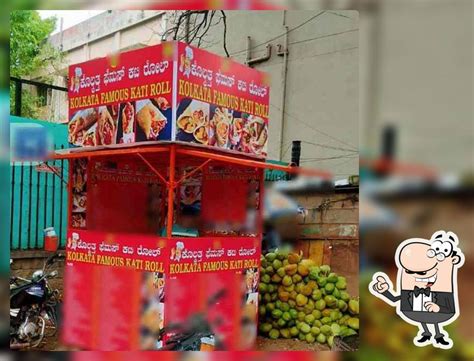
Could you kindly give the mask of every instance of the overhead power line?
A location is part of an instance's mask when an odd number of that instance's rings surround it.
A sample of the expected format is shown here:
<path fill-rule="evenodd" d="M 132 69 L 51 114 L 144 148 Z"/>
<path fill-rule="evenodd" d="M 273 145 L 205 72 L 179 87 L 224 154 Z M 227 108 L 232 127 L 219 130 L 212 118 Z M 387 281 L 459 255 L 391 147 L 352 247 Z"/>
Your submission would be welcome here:
<path fill-rule="evenodd" d="M 335 164 L 333 164 L 331 168 L 334 170 L 334 169 L 338 169 L 342 166 L 349 162 L 353 160 L 355 158 L 349 158 L 341 162 L 339 162 Z"/>
<path fill-rule="evenodd" d="M 339 35 L 352 32 L 356 32 L 360 30 L 358 29 L 352 29 L 344 31 L 329 34 L 323 35 L 317 37 L 300 40 L 298 41 L 290 42 L 289 45 L 297 44 L 325 38 Z"/>
<path fill-rule="evenodd" d="M 352 159 L 356 159 L 360 156 L 351 154 L 347 154 L 345 155 L 329 157 L 325 157 L 305 158 L 301 158 L 301 162 L 312 162 L 321 161 L 332 160 L 348 158 Z"/>
<path fill-rule="evenodd" d="M 324 144 L 315 143 L 307 141 L 302 140 L 302 143 L 313 145 L 318 147 L 336 150 L 344 151 L 354 153 L 358 153 L 358 150 L 356 150 L 348 148 L 337 147 Z"/>
<path fill-rule="evenodd" d="M 328 13 L 333 15 L 338 16 L 349 19 L 354 20 L 354 19 L 348 16 L 338 13 L 332 11 L 328 11 Z"/>
<path fill-rule="evenodd" d="M 349 19 L 353 20 L 352 18 L 341 14 L 329 11 L 324 10 L 311 17 L 295 27 L 288 30 L 287 33 L 290 33 L 298 29 L 317 18 L 326 13 L 332 15 L 338 16 Z M 274 37 L 256 45 L 250 47 L 250 50 L 252 50 L 259 47 L 267 44 L 286 35 L 286 32 L 278 35 Z M 230 53 L 230 57 L 247 51 L 247 48 L 234 52 Z M 339 35 L 335 33 L 336 34 L 332 34 L 326 35 L 328 36 Z M 322 36 L 322 37 L 326 37 L 327 36 Z M 345 32 L 341 32 L 341 34 L 343 33 Z M 294 43 L 289 43 L 292 44 Z"/>
<path fill-rule="evenodd" d="M 292 60 L 291 61 L 293 62 L 297 62 L 302 60 L 307 59 L 313 58 L 326 55 L 338 53 L 342 52 L 347 51 L 358 49 L 358 46 L 353 47 L 345 48 L 327 52 L 315 54 L 313 55 L 302 57 Z"/>
<path fill-rule="evenodd" d="M 316 132 L 321 134 L 337 142 L 345 145 L 349 147 L 351 151 L 358 151 L 357 147 L 346 142 L 340 139 L 314 127 L 306 122 L 294 116 L 286 111 L 284 111 L 284 114 L 293 119 L 305 125 L 309 128 Z M 271 103 L 270 102 L 270 106 L 271 106 L 280 111 L 281 111 L 281 108 Z"/>
<path fill-rule="evenodd" d="M 289 29 L 288 32 L 289 33 L 298 29 L 317 18 L 325 13 L 326 13 L 326 11 L 322 11 L 317 14 L 293 28 Z M 285 32 L 263 42 L 253 46 L 249 48 L 251 50 L 261 46 L 264 45 L 268 44 L 270 42 L 280 38 L 286 35 L 286 32 Z M 229 55 L 233 56 L 244 52 L 247 51 L 247 47 L 246 49 L 240 50 L 232 53 Z"/>

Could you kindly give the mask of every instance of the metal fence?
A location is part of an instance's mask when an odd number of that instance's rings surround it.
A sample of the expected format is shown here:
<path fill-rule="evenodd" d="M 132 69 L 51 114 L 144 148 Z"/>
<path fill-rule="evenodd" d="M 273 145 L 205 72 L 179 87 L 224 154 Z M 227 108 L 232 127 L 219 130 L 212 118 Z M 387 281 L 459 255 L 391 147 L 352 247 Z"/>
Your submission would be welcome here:
<path fill-rule="evenodd" d="M 11 178 L 10 191 L 11 195 L 10 214 L 10 249 L 42 249 L 44 245 L 44 228 L 54 227 L 59 238 L 61 248 L 65 245 L 67 222 L 67 185 L 62 181 L 68 179 L 68 162 L 63 160 L 44 162 L 47 167 L 37 162 L 12 162 L 11 167 Z M 23 85 L 40 89 L 47 89 L 58 92 L 67 93 L 66 88 L 30 80 L 11 77 L 10 80 L 13 84 L 15 106 L 12 113 L 17 117 L 11 117 L 11 123 L 33 123 L 40 124 L 47 129 L 55 144 L 53 149 L 64 149 L 67 144 L 67 126 L 33 119 L 22 118 L 22 107 Z M 58 175 L 44 171 L 57 166 Z"/>
<path fill-rule="evenodd" d="M 44 162 L 51 167 L 57 167 L 58 175 L 52 173 L 36 170 L 42 164 L 33 162 L 16 162 L 12 164 L 11 173 L 10 244 L 11 249 L 43 249 L 43 229 L 49 227 L 54 227 L 60 240 L 60 246 L 64 247 L 65 243 L 67 223 L 67 186 L 62 180 L 68 178 L 68 163 L 62 160 Z M 63 144 L 58 148 L 64 148 Z"/>

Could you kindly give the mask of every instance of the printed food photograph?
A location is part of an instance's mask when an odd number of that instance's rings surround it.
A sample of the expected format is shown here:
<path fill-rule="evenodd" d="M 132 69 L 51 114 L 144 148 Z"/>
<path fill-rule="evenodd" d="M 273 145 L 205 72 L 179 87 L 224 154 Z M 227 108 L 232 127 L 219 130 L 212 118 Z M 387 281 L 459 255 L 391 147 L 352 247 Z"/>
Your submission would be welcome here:
<path fill-rule="evenodd" d="M 183 99 L 178 106 L 177 115 L 177 140 L 198 143 L 208 145 L 209 143 L 209 104 L 200 101 L 189 99 Z"/>
<path fill-rule="evenodd" d="M 245 276 L 246 292 L 249 293 L 253 293 L 258 292 L 259 275 L 258 270 L 257 268 L 253 268 L 245 270 Z"/>
<path fill-rule="evenodd" d="M 83 193 L 78 193 L 73 195 L 73 207 L 72 211 L 75 212 L 84 212 L 86 208 L 87 198 L 87 196 L 85 192 Z"/>
<path fill-rule="evenodd" d="M 71 223 L 72 228 L 85 228 L 86 226 L 86 224 L 85 213 L 76 213 L 71 215 Z"/>
<path fill-rule="evenodd" d="M 79 159 L 74 162 L 75 167 L 74 170 L 75 170 L 73 176 L 73 191 L 74 193 L 78 193 L 82 192 L 86 190 L 87 178 L 87 161 L 83 159 Z"/>
<path fill-rule="evenodd" d="M 242 140 L 243 133 L 245 125 L 246 119 L 242 117 L 241 113 L 239 112 L 235 112 L 234 110 L 234 117 L 233 117 L 230 129 L 230 141 L 231 149 L 239 151 L 241 150 L 240 147 Z"/>
<path fill-rule="evenodd" d="M 83 137 L 82 146 L 86 147 L 89 146 L 97 146 L 99 142 L 98 140 L 97 123 L 95 123 L 85 132 Z"/>
<path fill-rule="evenodd" d="M 216 107 L 212 106 L 210 127 L 211 131 L 211 139 L 210 144 L 214 145 L 221 148 L 230 148 L 230 131 L 233 119 L 233 114 L 231 110 L 221 107 Z"/>
<path fill-rule="evenodd" d="M 128 143 L 133 143 L 135 140 L 135 102 L 127 102 L 119 105 L 118 123 L 117 130 L 117 144 Z"/>
<path fill-rule="evenodd" d="M 99 116 L 96 131 L 97 135 L 96 139 L 97 141 L 97 145 L 107 145 L 114 144 L 116 139 L 117 126 L 118 118 L 118 111 L 117 106 L 113 105 L 114 106 L 102 106 L 98 108 Z"/>
<path fill-rule="evenodd" d="M 152 98 L 152 99 L 158 106 L 161 111 L 165 111 L 171 108 L 171 104 L 170 103 L 166 98 L 162 97 L 154 97 L 156 98 Z"/>
<path fill-rule="evenodd" d="M 237 126 L 242 125 L 240 144 L 238 149 L 246 153 L 249 153 L 261 156 L 266 156 L 267 152 L 268 130 L 268 121 L 267 121 L 260 117 L 249 115 L 244 113 L 243 118 L 247 119 Z"/>
<path fill-rule="evenodd" d="M 71 224 L 72 228 L 86 228 L 86 219 L 87 197 L 87 168 L 88 162 L 83 159 L 74 160 L 73 186 L 72 189 L 72 205 Z"/>
<path fill-rule="evenodd" d="M 68 140 L 70 144 L 77 146 L 83 146 L 88 130 L 97 122 L 99 114 L 97 108 L 90 108 L 86 109 L 80 110 L 74 114 L 68 125 L 69 131 L 69 138 Z M 95 146 L 95 141 L 90 139 L 85 143 L 94 143 Z"/>
<path fill-rule="evenodd" d="M 81 110 L 75 113 L 68 125 L 69 129 L 69 142 L 76 146 L 90 146 L 109 145 L 115 143 L 117 129 L 118 115 L 118 107 L 115 105 L 109 105 L 96 108 L 92 108 Z"/>
<path fill-rule="evenodd" d="M 171 109 L 168 102 L 163 98 L 149 99 L 141 100 L 136 102 L 136 141 L 143 141 L 165 139 L 170 136 L 170 124 L 169 120 L 171 115 Z"/>

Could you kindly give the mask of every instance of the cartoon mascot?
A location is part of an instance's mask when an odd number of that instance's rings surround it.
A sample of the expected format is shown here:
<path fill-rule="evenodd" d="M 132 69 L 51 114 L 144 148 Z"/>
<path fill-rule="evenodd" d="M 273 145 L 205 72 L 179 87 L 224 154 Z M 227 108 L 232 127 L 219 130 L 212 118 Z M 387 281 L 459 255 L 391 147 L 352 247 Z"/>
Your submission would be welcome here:
<path fill-rule="evenodd" d="M 398 268 L 397 279 L 397 291 L 394 290 L 392 283 L 385 273 L 377 272 L 369 286 L 369 291 L 389 304 L 396 307 L 397 313 L 403 320 L 419 327 L 418 335 L 414 339 L 414 345 L 419 346 L 431 345 L 445 349 L 451 348 L 453 343 L 448 334 L 442 327 L 453 322 L 459 315 L 457 284 L 457 272 L 464 262 L 464 256 L 458 246 L 458 237 L 452 232 L 438 231 L 433 234 L 430 240 L 418 238 L 407 239 L 398 246 L 395 257 L 395 261 Z M 434 339 L 430 328 L 430 324 L 434 331 Z"/>
<path fill-rule="evenodd" d="M 182 252 L 184 248 L 184 243 L 182 242 L 177 242 L 176 245 L 176 247 L 172 249 L 170 259 L 175 261 L 178 262 L 180 261 L 182 256 Z"/>

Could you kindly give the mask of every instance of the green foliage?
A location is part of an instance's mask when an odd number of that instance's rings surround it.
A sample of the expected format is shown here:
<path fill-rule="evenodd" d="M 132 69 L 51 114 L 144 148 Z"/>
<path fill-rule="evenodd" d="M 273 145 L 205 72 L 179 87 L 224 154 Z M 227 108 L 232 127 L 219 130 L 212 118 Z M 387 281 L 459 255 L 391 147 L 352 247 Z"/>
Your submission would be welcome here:
<path fill-rule="evenodd" d="M 22 91 L 21 112 L 21 116 L 26 118 L 41 119 L 40 112 L 41 105 L 43 101 L 43 97 L 33 94 L 29 90 L 23 89 Z M 14 115 L 15 103 L 15 86 L 12 81 L 10 84 L 10 113 Z"/>
<path fill-rule="evenodd" d="M 36 75 L 42 70 L 50 66 L 54 67 L 61 59 L 61 55 L 59 51 L 50 45 L 47 41 L 49 36 L 55 28 L 56 22 L 56 18 L 52 18 L 42 19 L 37 11 L 33 10 L 17 10 L 10 13 L 10 76 L 21 78 L 31 78 Z M 26 117 L 37 118 L 39 113 L 38 109 L 42 100 L 40 96 L 30 93 L 27 89 L 23 89 L 22 94 L 22 116 Z M 11 112 L 13 112 L 15 105 L 15 98 L 14 96 L 15 86 L 10 84 L 10 96 Z"/>
<path fill-rule="evenodd" d="M 55 56 L 55 50 L 46 41 L 48 37 L 55 28 L 56 18 L 41 19 L 37 11 L 30 10 L 11 11 L 10 18 L 10 75 L 19 77 L 27 76 L 41 68 L 48 59 Z"/>

